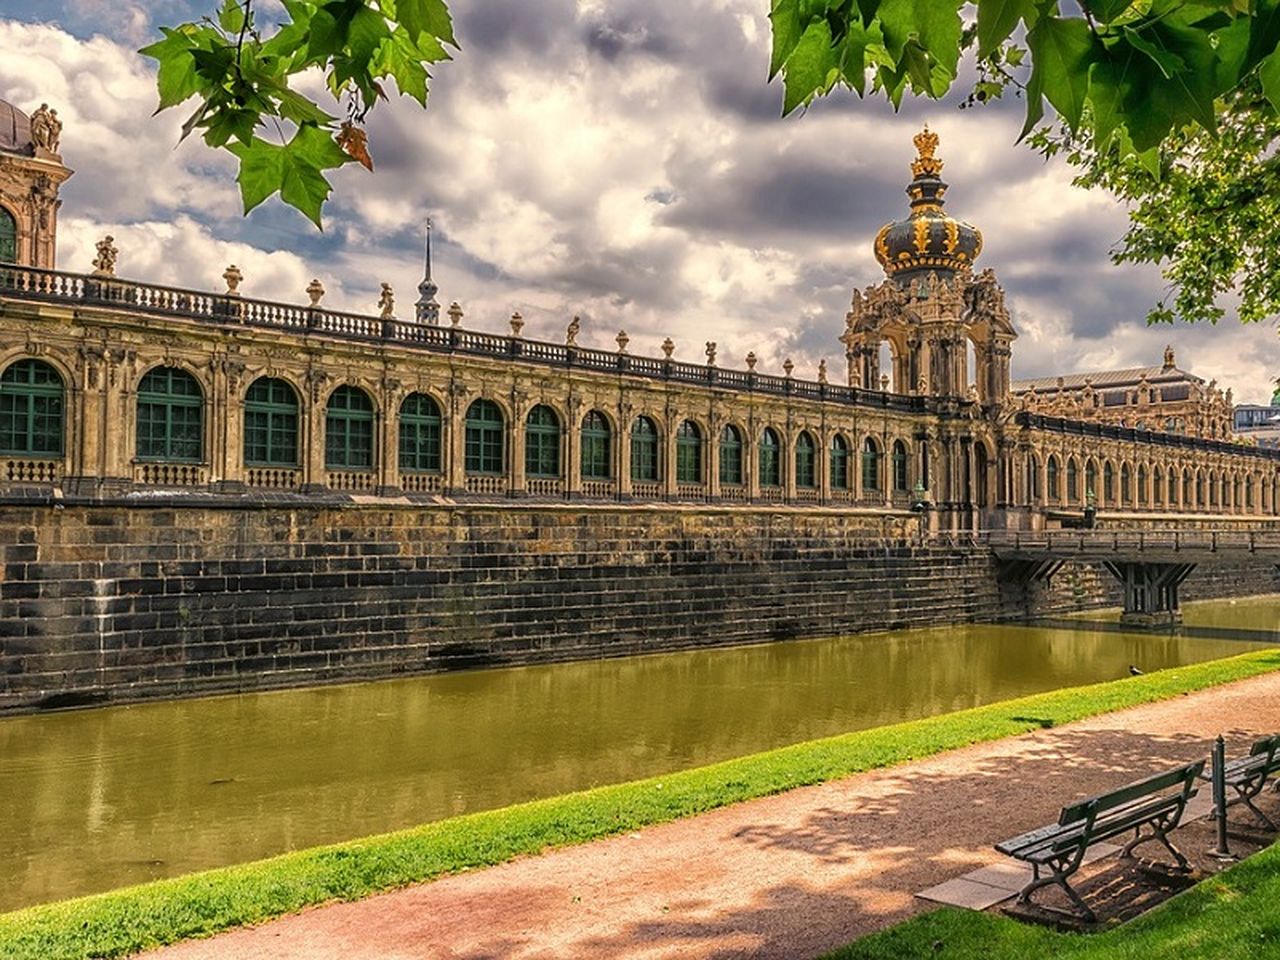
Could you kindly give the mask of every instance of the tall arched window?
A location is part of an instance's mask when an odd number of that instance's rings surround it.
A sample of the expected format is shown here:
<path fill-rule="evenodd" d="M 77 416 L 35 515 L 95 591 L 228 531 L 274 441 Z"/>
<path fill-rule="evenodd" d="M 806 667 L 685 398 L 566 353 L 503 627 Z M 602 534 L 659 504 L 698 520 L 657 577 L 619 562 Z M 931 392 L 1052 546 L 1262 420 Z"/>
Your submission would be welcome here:
<path fill-rule="evenodd" d="M 197 462 L 203 459 L 203 396 L 196 379 L 183 370 L 172 367 L 157 367 L 148 372 L 139 383 L 137 403 L 137 456 L 141 459 Z"/>
<path fill-rule="evenodd" d="M 720 436 L 719 455 L 719 479 L 721 484 L 738 485 L 743 484 L 743 449 L 742 434 L 735 425 L 725 425 Z"/>
<path fill-rule="evenodd" d="M 8 210 L 0 205 L 0 263 L 17 263 L 17 227 L 15 218 Z"/>
<path fill-rule="evenodd" d="M 678 483 L 702 483 L 702 437 L 700 428 L 692 420 L 683 420 L 676 431 L 676 478 Z"/>
<path fill-rule="evenodd" d="M 1196 492 L 1195 503 L 1197 508 L 1204 508 L 1206 504 L 1205 476 L 1203 470 L 1198 470 L 1196 476 Z"/>
<path fill-rule="evenodd" d="M 493 401 L 486 399 L 476 399 L 467 409 L 464 426 L 464 468 L 468 474 L 503 474 L 506 468 L 505 445 L 505 419 L 501 408 Z"/>
<path fill-rule="evenodd" d="M 1139 506 L 1145 506 L 1147 503 L 1147 488 L 1148 476 L 1145 464 L 1140 464 L 1137 471 L 1136 490 L 1136 501 Z"/>
<path fill-rule="evenodd" d="M 909 460 L 906 445 L 901 439 L 894 441 L 892 449 L 892 459 L 893 491 L 898 492 L 904 492 L 909 490 Z"/>
<path fill-rule="evenodd" d="M 1192 477 L 1189 468 L 1184 468 L 1183 475 L 1181 503 L 1184 509 L 1190 508 L 1194 505 L 1193 496 Z"/>
<path fill-rule="evenodd" d="M 374 462 L 374 409 L 371 399 L 363 390 L 348 384 L 335 389 L 330 395 L 326 409 L 325 436 L 325 466 L 330 469 L 370 469 Z"/>
<path fill-rule="evenodd" d="M 1104 463 L 1103 472 L 1103 503 L 1109 505 L 1115 504 L 1115 473 L 1113 464 L 1109 460 Z"/>
<path fill-rule="evenodd" d="M 1039 463 L 1037 457 L 1033 454 L 1028 454 L 1026 467 L 1027 473 L 1027 495 L 1029 504 L 1034 504 L 1039 500 L 1040 496 L 1041 483 Z"/>
<path fill-rule="evenodd" d="M 1085 470 L 1085 488 L 1086 498 L 1092 498 L 1096 500 L 1099 494 L 1097 471 L 1097 462 L 1091 458 L 1086 461 Z"/>
<path fill-rule="evenodd" d="M 795 480 L 797 488 L 812 489 L 817 486 L 815 446 L 812 436 L 806 431 L 802 431 L 796 439 L 795 458 Z"/>
<path fill-rule="evenodd" d="M 611 476 L 611 431 L 609 422 L 603 413 L 593 410 L 587 414 L 583 421 L 581 435 L 581 474 L 583 478 L 592 480 L 607 479 Z"/>
<path fill-rule="evenodd" d="M 1059 464 L 1056 455 L 1050 455 L 1047 461 L 1046 474 L 1046 483 L 1049 500 L 1056 501 L 1060 499 Z"/>
<path fill-rule="evenodd" d="M 560 442 L 561 430 L 559 417 L 553 409 L 543 403 L 531 409 L 526 419 L 525 432 L 525 471 L 529 478 L 558 478 L 560 474 Z M 500 464 L 496 469 L 481 468 L 476 472 L 501 472 L 502 468 Z M 497 463 L 502 464 L 500 455 Z"/>
<path fill-rule="evenodd" d="M 1122 463 L 1121 467 L 1120 494 L 1122 504 L 1126 506 L 1130 505 L 1133 499 L 1132 492 L 1132 474 L 1130 465 L 1127 463 Z"/>
<path fill-rule="evenodd" d="M 1162 506 L 1164 502 L 1164 477 L 1162 469 L 1158 466 L 1153 470 L 1152 481 L 1152 485 L 1153 501 L 1156 506 Z"/>
<path fill-rule="evenodd" d="M 880 451 L 877 443 L 873 437 L 868 436 L 865 440 L 862 449 L 862 491 L 876 491 L 880 489 Z"/>
<path fill-rule="evenodd" d="M 850 484 L 849 467 L 849 443 L 841 434 L 837 434 L 832 437 L 830 451 L 831 488 L 837 490 L 847 490 Z"/>
<path fill-rule="evenodd" d="M 422 393 L 412 393 L 401 404 L 399 415 L 399 470 L 413 472 L 439 472 L 442 467 L 442 419 L 439 407 L 434 398 Z"/>
<path fill-rule="evenodd" d="M 1067 460 L 1066 475 L 1067 503 L 1073 503 L 1077 502 L 1079 498 L 1078 479 L 1078 469 L 1074 456 Z"/>
<path fill-rule="evenodd" d="M 772 428 L 766 427 L 761 436 L 759 454 L 759 482 L 761 487 L 776 487 L 781 485 L 781 464 L 780 460 L 781 446 L 779 436 Z"/>
<path fill-rule="evenodd" d="M 655 482 L 659 479 L 659 451 L 657 427 L 652 419 L 646 416 L 639 416 L 633 423 L 631 433 L 631 476 L 634 481 Z"/>
<path fill-rule="evenodd" d="M 244 413 L 244 460 L 247 466 L 296 466 L 298 462 L 298 403 L 296 393 L 288 382 L 276 378 L 262 377 L 253 382 L 245 396 Z"/>
<path fill-rule="evenodd" d="M 0 454 L 41 457 L 60 456 L 63 451 L 64 414 L 64 389 L 61 377 L 50 364 L 34 359 L 23 359 L 12 363 L 0 376 Z"/>

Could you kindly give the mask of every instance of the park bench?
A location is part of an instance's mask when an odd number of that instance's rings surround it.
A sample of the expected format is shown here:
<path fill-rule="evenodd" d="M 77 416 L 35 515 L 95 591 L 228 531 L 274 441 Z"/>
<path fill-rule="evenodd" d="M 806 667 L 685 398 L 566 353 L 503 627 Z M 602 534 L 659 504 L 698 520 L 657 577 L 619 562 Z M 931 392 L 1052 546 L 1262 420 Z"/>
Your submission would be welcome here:
<path fill-rule="evenodd" d="M 1273 821 L 1255 805 L 1254 800 L 1261 793 L 1269 779 L 1280 769 L 1280 733 L 1254 741 L 1249 755 L 1228 762 L 1223 765 L 1225 785 L 1233 789 L 1236 795 L 1226 800 L 1227 809 L 1236 804 L 1243 804 L 1258 817 L 1269 830 L 1278 830 Z"/>
<path fill-rule="evenodd" d="M 1188 801 L 1197 793 L 1196 783 L 1205 766 L 1205 760 L 1201 760 L 1064 807 L 1057 822 L 994 845 L 997 851 L 1032 865 L 1033 879 L 1019 892 L 1018 903 L 1028 903 L 1033 892 L 1052 883 L 1060 886 L 1087 921 L 1094 922 L 1097 918 L 1067 881 L 1078 870 L 1089 847 L 1133 830 L 1135 836 L 1122 848 L 1121 857 L 1128 857 L 1139 844 L 1158 839 L 1173 855 L 1181 869 L 1189 869 L 1188 861 L 1169 839 L 1168 833 L 1178 826 Z"/>

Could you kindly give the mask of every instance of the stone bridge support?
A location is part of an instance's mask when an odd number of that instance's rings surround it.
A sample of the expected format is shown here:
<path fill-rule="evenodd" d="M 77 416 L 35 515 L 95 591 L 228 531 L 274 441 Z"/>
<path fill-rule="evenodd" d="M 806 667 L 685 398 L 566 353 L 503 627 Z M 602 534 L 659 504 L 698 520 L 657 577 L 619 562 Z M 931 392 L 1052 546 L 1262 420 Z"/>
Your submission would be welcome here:
<path fill-rule="evenodd" d="M 1179 602 L 1179 587 L 1196 567 L 1195 563 L 1177 563 L 1106 561 L 1104 565 L 1124 586 L 1124 608 L 1120 622 L 1142 626 L 1160 626 L 1180 623 L 1182 618 Z"/>

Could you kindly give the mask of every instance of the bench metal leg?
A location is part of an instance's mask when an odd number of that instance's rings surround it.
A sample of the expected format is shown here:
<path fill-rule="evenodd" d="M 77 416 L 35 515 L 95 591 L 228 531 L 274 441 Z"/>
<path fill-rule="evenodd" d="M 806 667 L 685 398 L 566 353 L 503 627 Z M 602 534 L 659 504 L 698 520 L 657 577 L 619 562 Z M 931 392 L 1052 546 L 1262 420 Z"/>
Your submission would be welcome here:
<path fill-rule="evenodd" d="M 1017 898 L 1017 902 L 1023 904 L 1031 904 L 1031 893 L 1046 886 L 1055 885 L 1061 887 L 1075 907 L 1081 918 L 1090 923 L 1098 922 L 1096 916 L 1079 895 L 1069 884 L 1067 878 L 1078 868 L 1080 857 L 1076 856 L 1057 863 L 1047 863 L 1042 865 L 1052 872 L 1052 876 L 1045 877 L 1040 874 L 1041 865 L 1033 863 L 1033 880 L 1022 888 Z"/>
<path fill-rule="evenodd" d="M 1121 858 L 1133 857 L 1133 849 L 1142 844 L 1154 840 L 1160 841 L 1175 858 L 1180 869 L 1189 870 L 1191 866 L 1186 858 L 1172 843 L 1167 834 L 1168 825 L 1164 823 L 1152 823 L 1152 833 L 1146 836 L 1142 835 L 1141 826 L 1135 828 L 1135 837 L 1123 847 L 1120 854 Z"/>

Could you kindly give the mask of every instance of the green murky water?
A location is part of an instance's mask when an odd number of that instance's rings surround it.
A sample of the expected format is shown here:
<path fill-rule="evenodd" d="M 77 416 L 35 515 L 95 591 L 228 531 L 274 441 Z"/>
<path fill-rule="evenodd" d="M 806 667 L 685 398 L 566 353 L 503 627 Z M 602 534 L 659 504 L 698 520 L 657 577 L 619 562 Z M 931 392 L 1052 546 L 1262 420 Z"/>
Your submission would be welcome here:
<path fill-rule="evenodd" d="M 0 719 L 0 911 L 387 830 L 467 812 L 688 767 L 800 741 L 964 708 L 1038 691 L 1125 676 L 1131 662 L 1147 670 L 1232 655 L 1257 645 L 1240 641 L 1094 631 L 1083 621 L 1078 629 L 968 626 L 481 672 Z M 1188 623 L 1280 632 L 1280 598 L 1188 604 Z"/>

